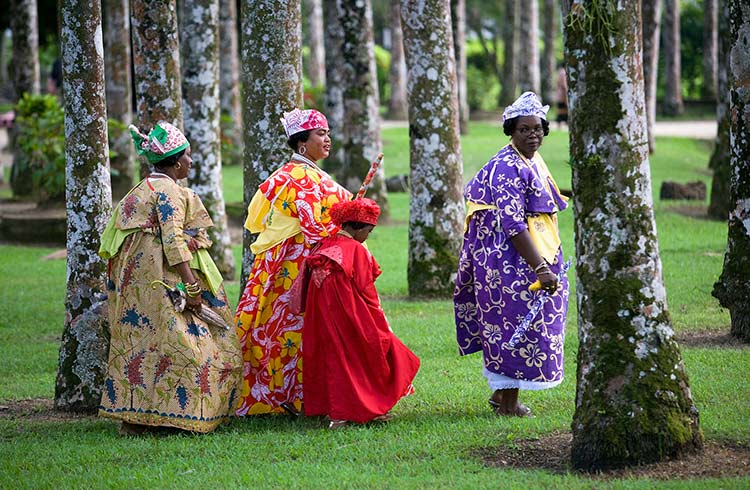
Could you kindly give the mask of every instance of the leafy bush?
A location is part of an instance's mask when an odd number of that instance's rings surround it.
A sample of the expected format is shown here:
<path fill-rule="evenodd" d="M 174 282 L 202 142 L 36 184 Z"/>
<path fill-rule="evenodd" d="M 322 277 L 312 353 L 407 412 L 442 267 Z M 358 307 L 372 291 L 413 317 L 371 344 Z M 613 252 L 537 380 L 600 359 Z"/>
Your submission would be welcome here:
<path fill-rule="evenodd" d="M 491 111 L 497 109 L 500 90 L 500 84 L 492 73 L 481 70 L 472 64 L 467 64 L 467 100 L 470 110 L 474 110 Z"/>
<path fill-rule="evenodd" d="M 64 114 L 55 95 L 34 95 L 26 93 L 17 104 L 15 125 L 17 129 L 16 143 L 19 151 L 16 157 L 14 173 L 18 175 L 31 175 L 32 183 L 32 194 L 39 202 L 64 200 L 65 194 L 65 157 Z"/>

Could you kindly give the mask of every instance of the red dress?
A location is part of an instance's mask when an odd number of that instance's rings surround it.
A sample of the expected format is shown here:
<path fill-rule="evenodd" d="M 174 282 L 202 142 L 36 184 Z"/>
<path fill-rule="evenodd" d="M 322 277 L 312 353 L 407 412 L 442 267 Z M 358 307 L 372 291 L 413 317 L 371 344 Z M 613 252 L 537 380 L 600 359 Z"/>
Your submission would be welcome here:
<path fill-rule="evenodd" d="M 364 246 L 352 238 L 336 235 L 322 241 L 306 260 L 302 278 L 306 299 L 305 325 L 303 331 L 303 361 L 305 366 L 304 399 L 305 416 L 327 415 L 332 419 L 364 423 L 386 413 L 404 396 L 413 393 L 412 383 L 421 362 L 392 332 L 380 304 L 374 281 L 381 271 L 374 258 Z"/>

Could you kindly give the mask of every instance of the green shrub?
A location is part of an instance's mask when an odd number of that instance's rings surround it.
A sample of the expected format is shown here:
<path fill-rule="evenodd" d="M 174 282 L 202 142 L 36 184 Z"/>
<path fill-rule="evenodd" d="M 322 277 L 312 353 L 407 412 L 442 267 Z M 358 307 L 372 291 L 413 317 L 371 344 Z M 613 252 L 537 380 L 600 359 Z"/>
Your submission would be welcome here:
<path fill-rule="evenodd" d="M 470 110 L 474 110 L 491 111 L 497 109 L 500 85 L 493 73 L 483 71 L 472 64 L 467 64 L 467 100 Z"/>
<path fill-rule="evenodd" d="M 65 157 L 64 114 L 55 95 L 33 95 L 26 93 L 17 104 L 15 125 L 17 130 L 16 142 L 18 150 L 14 164 L 14 173 L 21 176 L 30 175 L 32 180 L 31 193 L 38 202 L 65 200 Z"/>

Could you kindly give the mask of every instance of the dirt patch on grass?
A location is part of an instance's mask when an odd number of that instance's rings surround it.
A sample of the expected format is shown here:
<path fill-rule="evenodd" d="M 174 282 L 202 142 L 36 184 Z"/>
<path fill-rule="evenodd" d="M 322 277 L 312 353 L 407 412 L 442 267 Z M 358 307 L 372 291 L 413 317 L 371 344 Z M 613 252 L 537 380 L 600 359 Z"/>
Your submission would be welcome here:
<path fill-rule="evenodd" d="M 705 442 L 703 451 L 698 454 L 690 454 L 678 459 L 628 468 L 616 469 L 592 473 L 578 473 L 579 475 L 604 480 L 646 478 L 661 480 L 685 479 L 729 478 L 750 476 L 750 446 L 732 441 L 710 440 Z M 572 439 L 572 433 L 551 433 L 535 440 L 516 440 L 513 445 L 479 449 L 474 453 L 488 466 L 504 468 L 543 470 L 553 473 L 562 474 L 574 471 L 570 465 L 570 454 Z"/>
<path fill-rule="evenodd" d="M 0 418 L 19 418 L 46 421 L 56 421 L 73 420 L 92 417 L 93 413 L 77 413 L 63 412 L 54 410 L 53 401 L 50 399 L 38 398 L 34 399 L 7 401 L 0 402 Z"/>
<path fill-rule="evenodd" d="M 717 348 L 742 349 L 750 347 L 750 344 L 744 342 L 730 335 L 727 330 L 694 330 L 678 332 L 675 337 L 680 346 L 695 348 Z"/>

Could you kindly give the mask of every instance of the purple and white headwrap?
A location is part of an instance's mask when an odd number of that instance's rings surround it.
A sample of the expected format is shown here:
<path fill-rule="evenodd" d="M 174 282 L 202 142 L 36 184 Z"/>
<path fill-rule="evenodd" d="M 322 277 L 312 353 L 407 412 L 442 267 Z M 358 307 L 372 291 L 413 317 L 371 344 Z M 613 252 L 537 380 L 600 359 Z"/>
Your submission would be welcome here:
<path fill-rule="evenodd" d="M 527 91 L 522 94 L 514 103 L 504 109 L 502 120 L 503 124 L 507 120 L 522 116 L 535 116 L 546 120 L 546 116 L 550 106 L 546 105 L 542 106 L 540 98 L 533 92 Z"/>

